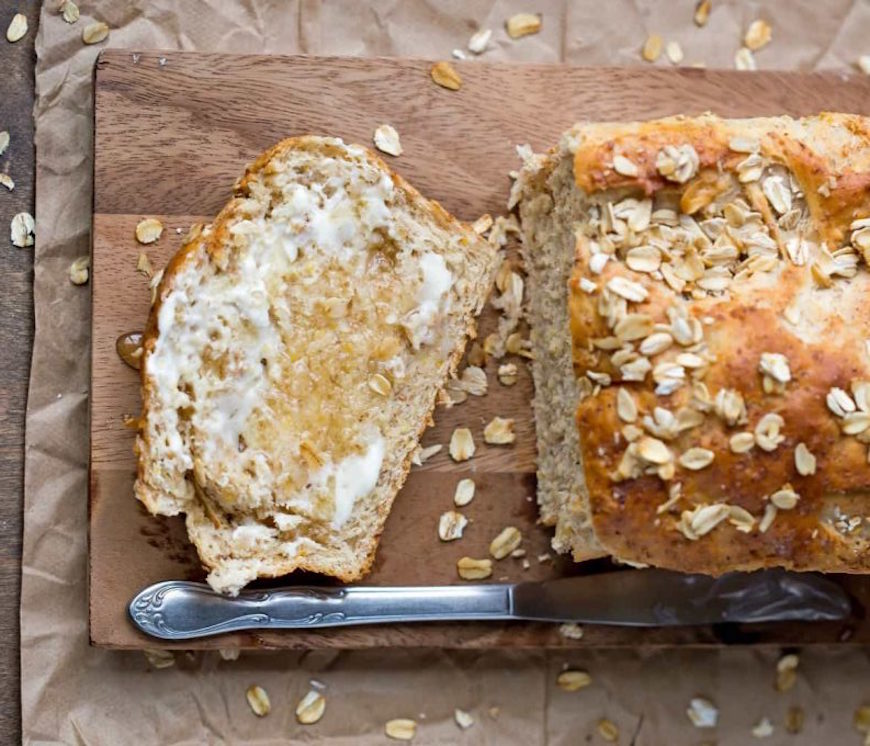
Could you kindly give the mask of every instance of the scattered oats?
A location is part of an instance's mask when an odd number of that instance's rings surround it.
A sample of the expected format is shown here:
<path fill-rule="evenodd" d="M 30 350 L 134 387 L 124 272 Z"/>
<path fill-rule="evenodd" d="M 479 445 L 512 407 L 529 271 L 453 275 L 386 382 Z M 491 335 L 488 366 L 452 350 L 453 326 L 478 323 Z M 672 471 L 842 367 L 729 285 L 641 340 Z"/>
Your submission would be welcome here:
<path fill-rule="evenodd" d="M 762 450 L 769 452 L 773 451 L 785 440 L 785 436 L 779 432 L 784 425 L 784 420 L 780 415 L 773 413 L 768 413 L 763 416 L 756 425 L 754 432 L 756 443 Z"/>
<path fill-rule="evenodd" d="M 78 6 L 71 0 L 65 0 L 62 4 L 59 9 L 62 15 L 63 20 L 69 24 L 73 24 L 78 21 L 80 14 Z"/>
<path fill-rule="evenodd" d="M 22 212 L 15 215 L 12 219 L 10 226 L 11 243 L 18 248 L 26 248 L 34 245 L 35 231 L 35 223 L 33 218 L 28 212 Z"/>
<path fill-rule="evenodd" d="M 792 689 L 796 683 L 797 677 L 797 670 L 799 663 L 799 657 L 795 654 L 786 654 L 779 659 L 776 666 L 776 678 L 775 687 L 777 691 L 783 693 Z"/>
<path fill-rule="evenodd" d="M 785 728 L 788 733 L 795 734 L 802 732 L 804 721 L 804 710 L 799 706 L 792 706 L 787 710 L 785 718 Z"/>
<path fill-rule="evenodd" d="M 638 169 L 636 164 L 621 154 L 616 154 L 613 159 L 613 167 L 616 172 L 621 175 L 631 177 L 636 177 L 638 174 Z"/>
<path fill-rule="evenodd" d="M 848 414 L 856 411 L 856 406 L 854 402 L 847 392 L 840 388 L 836 387 L 832 387 L 826 395 L 826 402 L 829 409 L 832 413 L 839 417 L 844 417 Z"/>
<path fill-rule="evenodd" d="M 759 523 L 759 532 L 763 534 L 769 529 L 776 517 L 778 511 L 774 505 L 768 503 L 765 507 L 764 513 Z"/>
<path fill-rule="evenodd" d="M 700 0 L 696 6 L 693 18 L 694 22 L 698 27 L 702 27 L 706 25 L 710 14 L 712 4 L 712 0 Z"/>
<path fill-rule="evenodd" d="M 578 623 L 564 623 L 559 626 L 559 634 L 564 638 L 577 640 L 582 639 L 584 634 L 583 628 Z"/>
<path fill-rule="evenodd" d="M 746 71 L 753 71 L 757 69 L 757 66 L 752 52 L 746 47 L 741 47 L 735 54 L 734 62 L 737 70 Z"/>
<path fill-rule="evenodd" d="M 368 383 L 369 388 L 380 396 L 387 397 L 389 396 L 392 390 L 392 386 L 389 380 L 381 374 L 375 373 L 369 378 Z"/>
<path fill-rule="evenodd" d="M 416 465 L 421 465 L 441 451 L 443 447 L 441 444 L 435 444 L 419 449 L 413 461 Z"/>
<path fill-rule="evenodd" d="M 650 34 L 645 41 L 641 52 L 642 58 L 649 62 L 655 62 L 661 54 L 663 45 L 663 40 L 661 36 L 657 34 Z"/>
<path fill-rule="evenodd" d="M 774 732 L 773 726 L 769 718 L 765 717 L 755 724 L 751 730 L 752 735 L 756 738 L 766 738 L 772 736 Z"/>
<path fill-rule="evenodd" d="M 492 216 L 486 212 L 478 218 L 471 226 L 473 231 L 479 235 L 483 235 L 492 228 L 494 222 Z"/>
<path fill-rule="evenodd" d="M 471 478 L 465 478 L 460 480 L 457 484 L 454 495 L 454 504 L 459 507 L 463 507 L 469 504 L 474 499 L 476 484 Z"/>
<path fill-rule="evenodd" d="M 557 678 L 557 685 L 563 690 L 569 692 L 573 692 L 589 686 L 592 681 L 591 677 L 586 671 L 573 669 L 568 669 L 561 672 Z"/>
<path fill-rule="evenodd" d="M 620 276 L 614 276 L 607 283 L 607 288 L 612 292 L 621 297 L 633 302 L 643 302 L 648 296 L 648 292 L 643 285 Z"/>
<path fill-rule="evenodd" d="M 506 363 L 499 366 L 497 373 L 500 382 L 506 386 L 512 386 L 518 381 L 518 369 L 515 363 Z"/>
<path fill-rule="evenodd" d="M 507 34 L 513 39 L 517 39 L 527 35 L 535 34 L 539 32 L 542 25 L 541 15 L 528 13 L 519 13 L 510 17 L 506 23 Z"/>
<path fill-rule="evenodd" d="M 69 269 L 69 277 L 72 284 L 77 285 L 83 285 L 87 283 L 89 278 L 90 256 L 82 256 L 73 261 Z"/>
<path fill-rule="evenodd" d="M 322 717 L 325 711 L 326 705 L 325 697 L 318 691 L 312 689 L 308 691 L 304 697 L 298 702 L 295 712 L 296 718 L 299 723 L 305 725 L 317 723 Z"/>
<path fill-rule="evenodd" d="M 684 57 L 683 51 L 680 45 L 677 41 L 672 41 L 667 43 L 665 50 L 666 55 L 669 61 L 674 65 L 678 65 L 683 61 Z"/>
<path fill-rule="evenodd" d="M 864 73 L 870 75 L 870 55 L 863 55 L 858 58 L 857 64 L 860 70 Z"/>
<path fill-rule="evenodd" d="M 4 131 L 0 131 L 0 157 L 4 154 L 9 145 L 10 141 L 10 135 L 8 131 L 2 130 Z"/>
<path fill-rule="evenodd" d="M 221 658 L 226 661 L 234 661 L 238 659 L 240 655 L 240 649 L 235 647 L 231 648 L 220 648 L 218 652 Z"/>
<path fill-rule="evenodd" d="M 487 47 L 492 35 L 492 29 L 480 29 L 471 36 L 467 44 L 468 49 L 473 53 L 478 55 L 483 53 Z"/>
<path fill-rule="evenodd" d="M 156 242 L 161 237 L 164 227 L 161 221 L 155 218 L 146 218 L 138 223 L 135 230 L 135 236 L 138 242 L 142 244 L 150 244 Z"/>
<path fill-rule="evenodd" d="M 450 90 L 459 90 L 462 84 L 462 79 L 450 63 L 445 61 L 441 61 L 433 65 L 430 69 L 430 77 L 437 85 Z"/>
<path fill-rule="evenodd" d="M 502 445 L 514 443 L 516 437 L 514 430 L 514 426 L 515 422 L 513 418 L 508 418 L 494 417 L 486 426 L 484 430 L 484 439 L 486 443 L 493 445 Z"/>
<path fill-rule="evenodd" d="M 382 124 L 375 129 L 373 136 L 373 141 L 376 148 L 380 151 L 396 157 L 400 156 L 403 152 L 398 132 L 394 127 L 388 124 Z"/>
<path fill-rule="evenodd" d="M 0 185 L 6 188 L 10 192 L 14 190 L 15 184 L 13 179 L 6 173 L 0 173 Z"/>
<path fill-rule="evenodd" d="M 630 392 L 625 388 L 620 388 L 617 394 L 617 414 L 622 421 L 628 423 L 632 423 L 636 421 L 638 413 L 636 404 Z"/>
<path fill-rule="evenodd" d="M 537 561 L 541 564 L 548 562 L 552 559 L 550 554 L 547 552 L 537 555 Z"/>
<path fill-rule="evenodd" d="M 452 434 L 449 446 L 449 454 L 454 461 L 459 462 L 468 460 L 475 454 L 475 446 L 470 428 L 456 428 Z"/>
<path fill-rule="evenodd" d="M 510 554 L 511 558 L 517 559 L 522 558 L 526 556 L 526 550 L 522 548 L 514 549 Z"/>
<path fill-rule="evenodd" d="M 109 32 L 109 28 L 107 24 L 103 22 L 94 22 L 84 27 L 82 34 L 82 39 L 84 43 L 89 45 L 99 43 L 105 40 L 108 36 Z"/>
<path fill-rule="evenodd" d="M 796 506 L 799 500 L 799 496 L 794 490 L 790 484 L 786 484 L 778 490 L 771 494 L 770 501 L 778 510 L 791 510 Z"/>
<path fill-rule="evenodd" d="M 440 516 L 438 528 L 438 534 L 440 539 L 444 542 L 456 540 L 462 537 L 463 532 L 468 522 L 467 518 L 460 513 L 451 510 L 445 512 Z"/>
<path fill-rule="evenodd" d="M 729 447 L 732 452 L 740 454 L 748 452 L 754 447 L 755 443 L 754 435 L 750 432 L 740 432 L 731 436 L 729 440 Z"/>
<path fill-rule="evenodd" d="M 492 560 L 488 559 L 475 559 L 466 556 L 459 559 L 457 563 L 457 571 L 460 578 L 467 580 L 475 580 L 484 579 L 491 576 L 492 572 Z"/>
<path fill-rule="evenodd" d="M 12 43 L 17 42 L 25 36 L 28 30 L 28 22 L 26 16 L 20 13 L 16 13 L 13 17 L 8 27 L 6 35 L 7 40 Z"/>
<path fill-rule="evenodd" d="M 411 741 L 415 737 L 417 725 L 416 721 L 412 719 L 402 718 L 389 720 L 385 725 L 385 733 L 390 739 L 405 741 Z"/>
<path fill-rule="evenodd" d="M 454 48 L 451 53 L 454 58 L 460 60 L 466 60 L 467 56 L 463 50 L 458 48 Z"/>
<path fill-rule="evenodd" d="M 269 697 L 265 689 L 257 685 L 251 685 L 246 691 L 246 698 L 253 712 L 259 717 L 263 717 L 269 714 L 271 706 Z"/>
<path fill-rule="evenodd" d="M 457 707 L 454 712 L 454 718 L 456 723 L 460 729 L 465 730 L 473 726 L 475 721 L 471 714 Z"/>
<path fill-rule="evenodd" d="M 756 51 L 762 48 L 770 42 L 772 35 L 771 25 L 762 19 L 757 19 L 751 23 L 746 32 L 744 38 L 744 43 L 747 48 L 753 51 Z"/>
<path fill-rule="evenodd" d="M 165 669 L 175 665 L 175 657 L 173 652 L 169 650 L 157 649 L 145 649 L 143 652 L 149 665 L 155 669 Z"/>
<path fill-rule="evenodd" d="M 460 377 L 460 381 L 464 390 L 469 394 L 475 396 L 484 396 L 487 391 L 487 379 L 485 371 L 481 367 L 469 365 L 463 371 Z"/>
<path fill-rule="evenodd" d="M 524 571 L 530 569 L 530 563 L 528 559 L 523 559 L 522 563 L 522 567 Z"/>
<path fill-rule="evenodd" d="M 718 721 L 718 710 L 710 700 L 699 697 L 695 697 L 690 700 L 690 704 L 687 710 L 687 714 L 693 725 L 697 728 L 715 728 Z"/>
<path fill-rule="evenodd" d="M 509 555 L 518 548 L 522 541 L 522 534 L 516 527 L 508 526 L 503 529 L 491 542 L 489 548 L 490 554 L 497 560 L 503 559 Z"/>
<path fill-rule="evenodd" d="M 601 719 L 596 726 L 599 734 L 605 741 L 613 743 L 617 742 L 619 738 L 619 730 L 616 724 L 607 719 Z"/>
<path fill-rule="evenodd" d="M 784 354 L 777 353 L 762 352 L 760 358 L 759 369 L 762 374 L 769 376 L 779 383 L 788 383 L 791 379 L 791 375 L 788 360 Z"/>

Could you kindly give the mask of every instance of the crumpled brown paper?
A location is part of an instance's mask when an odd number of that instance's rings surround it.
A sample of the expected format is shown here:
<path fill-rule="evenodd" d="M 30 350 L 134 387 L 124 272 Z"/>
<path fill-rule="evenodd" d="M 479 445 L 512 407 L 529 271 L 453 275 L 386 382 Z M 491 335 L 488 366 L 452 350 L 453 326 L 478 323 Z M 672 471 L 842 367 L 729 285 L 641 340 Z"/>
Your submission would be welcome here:
<path fill-rule="evenodd" d="M 71 286 L 66 275 L 71 260 L 88 252 L 91 203 L 92 66 L 99 47 L 83 46 L 80 31 L 92 19 L 108 22 L 110 46 L 252 53 L 292 53 L 447 57 L 479 27 L 494 28 L 493 41 L 482 59 L 628 65 L 641 64 L 638 49 L 650 31 L 680 42 L 687 63 L 731 68 L 742 30 L 759 15 L 773 23 L 773 42 L 755 55 L 760 68 L 830 69 L 849 65 L 869 52 L 870 3 L 834 0 L 814 5 L 714 0 L 709 25 L 699 30 L 691 21 L 693 2 L 634 2 L 502 1 L 300 0 L 128 0 L 80 0 L 81 21 L 70 27 L 56 11 L 59 1 L 51 0 L 44 5 L 36 46 L 37 237 L 34 292 L 36 328 L 27 423 L 24 548 L 21 611 L 23 740 L 33 744 L 219 743 L 274 744 L 292 741 L 338 744 L 384 743 L 383 723 L 393 717 L 413 717 L 420 723 L 415 743 L 534 744 L 603 743 L 595 728 L 602 717 L 612 720 L 620 729 L 619 743 L 680 744 L 714 740 L 722 746 L 751 742 L 750 728 L 768 716 L 776 729 L 768 744 L 861 743 L 850 722 L 854 708 L 870 699 L 867 650 L 818 648 L 803 652 L 796 688 L 782 695 L 772 687 L 778 651 L 745 649 L 641 651 L 524 652 L 483 653 L 388 651 L 243 654 L 236 662 L 215 655 L 177 655 L 175 667 L 155 671 L 141 654 L 90 649 L 87 640 L 86 540 L 89 305 L 87 289 Z M 313 677 L 326 685 L 327 713 L 317 726 L 299 726 L 292 713 Z M 691 696 L 708 696 L 720 708 L 719 727 L 706 732 L 695 729 L 684 714 Z M 503 21 L 518 10 L 543 13 L 543 32 L 515 43 L 504 34 Z M 575 694 L 560 691 L 554 680 L 565 664 L 587 668 L 594 683 Z M 245 702 L 244 690 L 256 682 L 272 697 L 272 714 L 258 720 Z M 783 723 L 787 708 L 799 705 L 806 711 L 802 735 L 786 735 Z M 477 722 L 462 732 L 452 720 L 455 706 L 470 711 Z"/>

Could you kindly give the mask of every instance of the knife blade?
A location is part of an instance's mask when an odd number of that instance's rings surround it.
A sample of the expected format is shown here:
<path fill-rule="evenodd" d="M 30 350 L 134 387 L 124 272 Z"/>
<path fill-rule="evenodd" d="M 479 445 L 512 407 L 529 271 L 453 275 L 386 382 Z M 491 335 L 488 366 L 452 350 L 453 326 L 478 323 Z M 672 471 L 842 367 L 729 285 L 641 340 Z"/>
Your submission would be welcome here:
<path fill-rule="evenodd" d="M 128 609 L 133 624 L 148 635 L 167 640 L 186 640 L 229 632 L 258 629 L 305 629 L 366 624 L 440 621 L 521 620 L 635 626 L 673 626 L 739 622 L 840 620 L 852 612 L 849 597 L 839 585 L 823 576 L 772 570 L 755 573 L 730 573 L 719 578 L 643 568 L 537 582 L 422 587 L 288 587 L 277 589 L 243 591 L 235 598 L 214 593 L 206 584 L 183 581 L 165 581 L 146 587 L 132 599 Z"/>

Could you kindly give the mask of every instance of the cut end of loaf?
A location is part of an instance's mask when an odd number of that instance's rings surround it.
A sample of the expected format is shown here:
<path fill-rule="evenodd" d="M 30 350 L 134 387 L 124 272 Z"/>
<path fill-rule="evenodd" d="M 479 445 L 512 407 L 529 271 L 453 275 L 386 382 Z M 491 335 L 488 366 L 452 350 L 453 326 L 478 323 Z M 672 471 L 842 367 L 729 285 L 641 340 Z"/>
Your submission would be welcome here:
<path fill-rule="evenodd" d="M 233 594 L 255 577 L 274 577 L 300 568 L 354 581 L 368 571 L 391 504 L 408 473 L 412 453 L 432 411 L 436 395 L 459 360 L 474 319 L 485 301 L 497 259 L 496 251 L 469 228 L 420 195 L 368 150 L 332 138 L 304 137 L 283 141 L 258 159 L 239 182 L 235 196 L 211 225 L 193 233 L 166 270 L 145 338 L 142 370 L 144 411 L 137 447 L 140 462 L 135 494 L 154 514 L 186 514 L 188 531 L 216 589 Z"/>

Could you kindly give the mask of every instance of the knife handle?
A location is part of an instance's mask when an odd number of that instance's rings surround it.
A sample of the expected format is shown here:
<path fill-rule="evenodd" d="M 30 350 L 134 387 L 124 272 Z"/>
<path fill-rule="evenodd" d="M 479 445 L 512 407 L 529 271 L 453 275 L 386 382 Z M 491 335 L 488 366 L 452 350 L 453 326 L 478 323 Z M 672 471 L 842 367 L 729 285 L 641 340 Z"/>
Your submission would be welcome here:
<path fill-rule="evenodd" d="M 394 622 L 512 619 L 512 585 L 500 584 L 433 587 L 293 587 L 276 590 L 247 590 L 232 598 L 217 594 L 205 584 L 186 581 L 165 581 L 146 587 L 129 604 L 129 614 L 134 624 L 146 634 L 166 640 L 181 640 L 252 629 L 297 629 Z"/>

